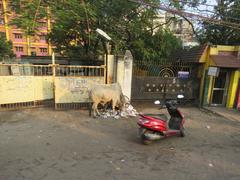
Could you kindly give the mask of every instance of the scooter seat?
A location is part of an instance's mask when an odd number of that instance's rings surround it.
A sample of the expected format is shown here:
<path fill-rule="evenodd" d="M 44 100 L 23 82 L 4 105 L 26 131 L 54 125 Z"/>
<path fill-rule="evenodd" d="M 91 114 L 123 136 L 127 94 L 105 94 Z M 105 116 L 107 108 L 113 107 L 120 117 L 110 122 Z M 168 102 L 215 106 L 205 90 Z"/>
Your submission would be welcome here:
<path fill-rule="evenodd" d="M 144 114 L 144 115 L 153 117 L 153 118 L 165 121 L 168 121 L 168 119 L 166 115 L 164 114 Z"/>

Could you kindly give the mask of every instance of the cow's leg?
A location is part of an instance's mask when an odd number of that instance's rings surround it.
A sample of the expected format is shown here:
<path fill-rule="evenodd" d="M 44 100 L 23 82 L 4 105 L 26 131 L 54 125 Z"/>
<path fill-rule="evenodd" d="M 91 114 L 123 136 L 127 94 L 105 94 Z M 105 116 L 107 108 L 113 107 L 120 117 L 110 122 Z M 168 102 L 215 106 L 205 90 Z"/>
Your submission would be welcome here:
<path fill-rule="evenodd" d="M 99 115 L 98 106 L 97 108 L 98 105 L 99 104 L 94 102 L 92 107 L 93 111 L 93 114 L 95 118 L 97 116 L 95 115 Z"/>
<path fill-rule="evenodd" d="M 96 117 L 96 112 L 94 106 L 95 108 L 95 103 L 93 101 L 92 107 L 93 117 Z"/>
<path fill-rule="evenodd" d="M 98 108 L 98 104 L 100 103 L 96 103 L 96 106 L 95 106 L 98 117 L 100 114 Z"/>
<path fill-rule="evenodd" d="M 89 113 L 89 117 L 91 117 L 92 111 L 92 104 L 93 103 L 89 102 L 88 107 Z"/>
<path fill-rule="evenodd" d="M 112 109 L 114 115 L 115 113 L 115 109 L 117 102 L 114 98 L 112 101 Z"/>

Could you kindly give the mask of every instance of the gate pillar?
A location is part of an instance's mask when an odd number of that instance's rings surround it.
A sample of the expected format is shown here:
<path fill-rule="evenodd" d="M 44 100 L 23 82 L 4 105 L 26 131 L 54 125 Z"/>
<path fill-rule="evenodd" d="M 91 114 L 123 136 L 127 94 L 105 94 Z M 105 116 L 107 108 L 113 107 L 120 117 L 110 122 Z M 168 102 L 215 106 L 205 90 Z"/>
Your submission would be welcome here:
<path fill-rule="evenodd" d="M 118 59 L 117 66 L 117 82 L 121 85 L 124 96 L 125 95 L 130 99 L 131 99 L 131 95 L 132 77 L 132 73 L 133 57 L 130 51 L 128 49 L 125 53 L 125 56 L 124 54 L 123 59 Z"/>
<path fill-rule="evenodd" d="M 107 61 L 108 59 L 107 68 L 107 84 L 115 83 L 114 82 L 114 63 L 115 63 L 114 59 L 114 55 L 106 55 L 108 56 Z"/>

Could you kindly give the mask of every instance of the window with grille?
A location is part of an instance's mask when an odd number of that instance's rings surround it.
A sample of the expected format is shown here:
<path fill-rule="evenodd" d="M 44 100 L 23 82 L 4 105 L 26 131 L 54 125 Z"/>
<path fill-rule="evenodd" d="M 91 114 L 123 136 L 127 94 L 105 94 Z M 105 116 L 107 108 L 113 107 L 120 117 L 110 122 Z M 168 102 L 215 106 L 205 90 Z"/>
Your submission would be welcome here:
<path fill-rule="evenodd" d="M 39 22 L 39 27 L 46 27 L 46 22 Z"/>
<path fill-rule="evenodd" d="M 19 46 L 16 46 L 15 48 L 16 52 L 23 52 L 23 47 Z"/>
<path fill-rule="evenodd" d="M 44 35 L 40 35 L 40 40 L 46 40 L 46 36 Z"/>
<path fill-rule="evenodd" d="M 40 52 L 43 53 L 47 53 L 47 48 L 40 48 Z"/>
<path fill-rule="evenodd" d="M 4 19 L 1 18 L 0 21 L 0 25 L 4 25 Z"/>
<path fill-rule="evenodd" d="M 14 33 L 15 40 L 16 39 L 22 39 L 22 34 L 18 33 Z"/>

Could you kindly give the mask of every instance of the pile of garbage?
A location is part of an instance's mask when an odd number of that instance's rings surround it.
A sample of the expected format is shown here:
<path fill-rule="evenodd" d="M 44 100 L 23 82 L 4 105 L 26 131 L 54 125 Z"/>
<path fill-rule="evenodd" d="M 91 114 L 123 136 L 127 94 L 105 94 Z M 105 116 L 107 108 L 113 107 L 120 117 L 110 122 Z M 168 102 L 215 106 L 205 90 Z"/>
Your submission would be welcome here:
<path fill-rule="evenodd" d="M 100 117 L 104 118 L 108 118 L 112 117 L 116 119 L 118 119 L 122 117 L 125 118 L 131 117 L 135 117 L 139 114 L 134 107 L 130 104 L 126 104 L 122 111 L 120 112 L 121 111 L 116 111 L 112 112 L 114 111 L 110 108 L 107 108 L 101 111 L 100 113 Z"/>

